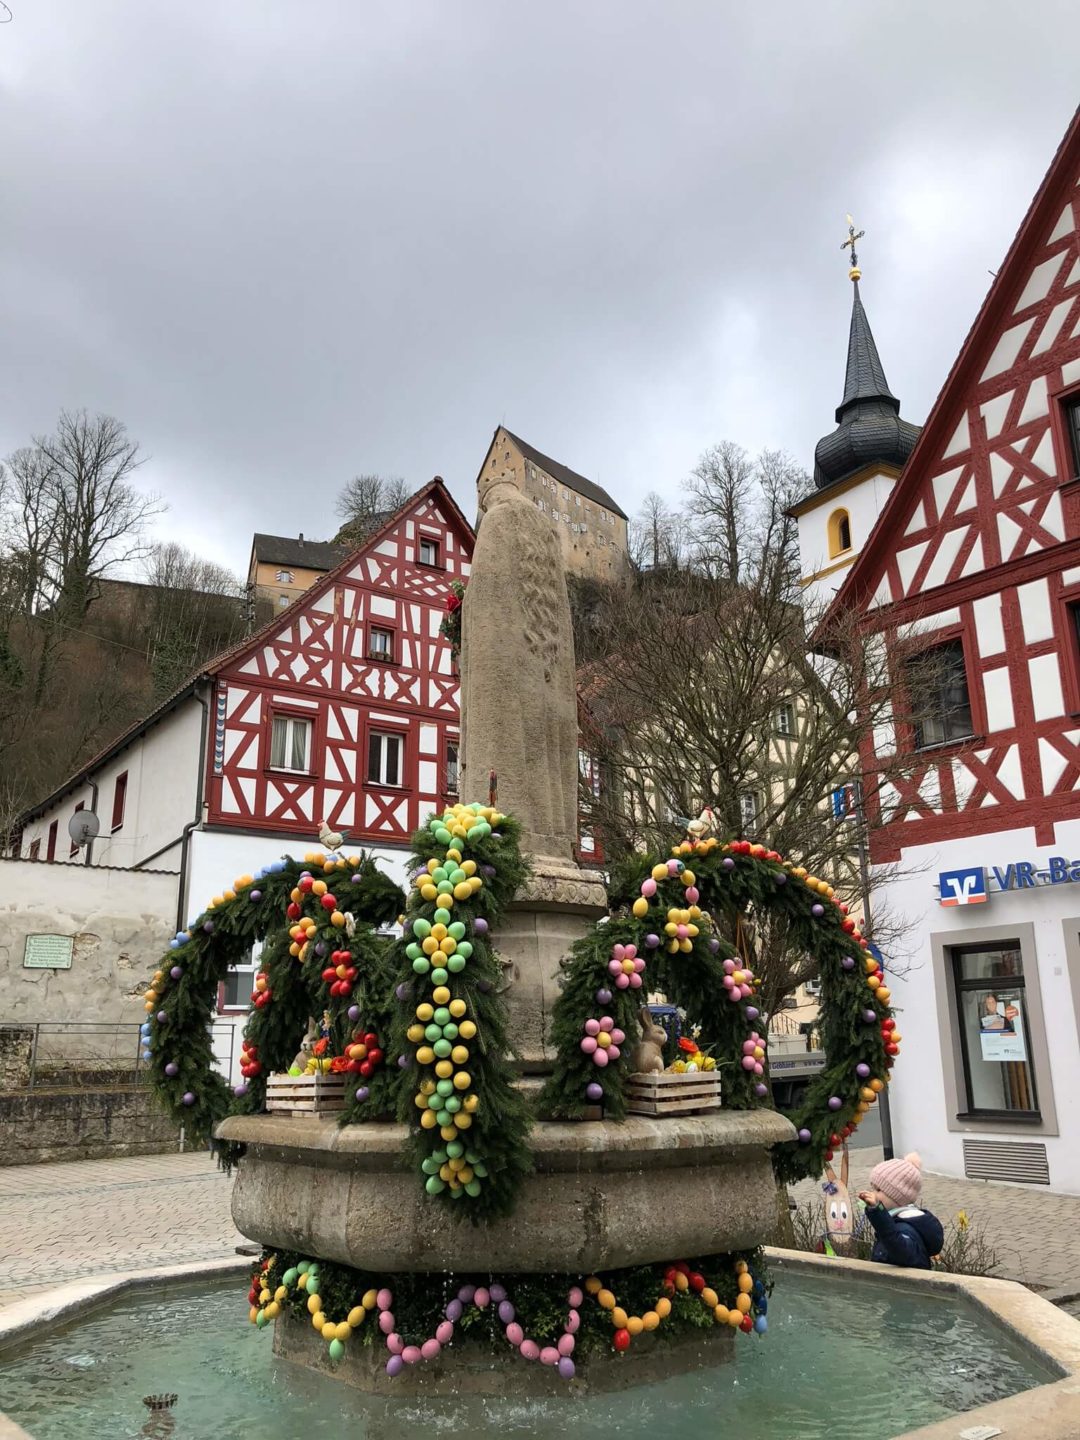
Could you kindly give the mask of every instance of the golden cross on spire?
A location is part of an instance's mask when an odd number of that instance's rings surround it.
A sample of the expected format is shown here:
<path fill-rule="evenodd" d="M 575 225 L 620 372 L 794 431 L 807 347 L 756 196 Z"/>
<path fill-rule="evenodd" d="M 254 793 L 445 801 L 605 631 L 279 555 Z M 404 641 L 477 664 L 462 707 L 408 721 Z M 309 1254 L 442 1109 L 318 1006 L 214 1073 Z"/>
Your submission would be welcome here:
<path fill-rule="evenodd" d="M 853 281 L 857 281 L 861 277 L 855 245 L 865 234 L 864 229 L 856 232 L 853 218 L 849 213 L 846 217 L 848 224 L 848 239 L 842 242 L 841 249 L 850 248 L 851 253 L 850 257 L 851 263 L 849 271 L 849 278 Z"/>

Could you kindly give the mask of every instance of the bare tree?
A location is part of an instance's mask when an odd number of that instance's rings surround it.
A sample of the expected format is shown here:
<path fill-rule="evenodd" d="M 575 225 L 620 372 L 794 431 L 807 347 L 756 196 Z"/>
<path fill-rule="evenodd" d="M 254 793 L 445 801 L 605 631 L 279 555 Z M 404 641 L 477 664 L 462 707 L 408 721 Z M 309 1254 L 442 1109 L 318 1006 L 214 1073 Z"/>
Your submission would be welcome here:
<path fill-rule="evenodd" d="M 628 543 L 631 562 L 640 569 L 676 566 L 683 562 L 687 548 L 686 519 L 682 512 L 672 509 L 657 492 L 651 491 L 645 497 L 636 517 L 630 522 Z"/>
<path fill-rule="evenodd" d="M 338 495 L 335 508 L 344 521 L 335 538 L 336 543 L 359 544 L 381 524 L 387 516 L 402 505 L 412 492 L 404 478 L 399 476 L 384 477 L 366 472 L 352 478 Z"/>
<path fill-rule="evenodd" d="M 245 631 L 244 587 L 238 577 L 222 566 L 200 557 L 175 542 L 154 546 L 144 564 L 149 601 L 140 626 L 145 641 L 157 696 L 172 692 L 202 662 L 240 637 Z"/>

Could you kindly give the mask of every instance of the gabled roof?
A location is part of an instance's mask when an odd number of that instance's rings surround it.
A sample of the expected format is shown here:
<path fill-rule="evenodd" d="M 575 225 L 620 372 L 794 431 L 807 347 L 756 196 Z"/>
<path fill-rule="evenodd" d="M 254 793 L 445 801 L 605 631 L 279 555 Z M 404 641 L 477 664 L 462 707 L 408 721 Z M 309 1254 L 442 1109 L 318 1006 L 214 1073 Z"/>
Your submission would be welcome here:
<path fill-rule="evenodd" d="M 1027 277 L 1027 261 L 1047 229 L 1053 225 L 1080 168 L 1080 111 L 1078 107 L 940 391 L 908 462 L 881 512 L 866 545 L 849 570 L 823 619 L 822 628 L 840 611 L 863 603 L 878 585 L 895 539 L 898 526 L 916 501 L 927 472 L 948 445 L 958 400 L 976 385 L 1001 326 L 1008 317 L 1017 293 Z"/>
<path fill-rule="evenodd" d="M 501 428 L 527 459 L 539 466 L 552 477 L 594 503 L 610 510 L 625 520 L 629 518 L 605 489 L 543 453 L 501 425 L 495 433 Z"/>
<path fill-rule="evenodd" d="M 257 563 L 279 564 L 291 567 L 326 571 L 337 565 L 343 557 L 343 547 L 330 542 L 314 541 L 300 537 L 287 537 L 256 533 L 253 537 L 253 556 Z"/>
<path fill-rule="evenodd" d="M 125 748 L 180 704 L 195 695 L 200 684 L 211 680 L 236 660 L 259 646 L 287 621 L 285 613 L 277 613 L 264 625 L 241 641 L 220 652 L 192 675 L 174 692 L 144 717 L 129 727 L 46 797 L 23 813 L 18 823 L 23 825 L 69 792 L 87 782 L 92 773 Z M 339 576 L 370 548 L 378 544 L 403 516 L 421 500 L 435 493 L 463 539 L 474 541 L 475 533 L 440 476 L 406 499 L 359 548 L 340 554 L 335 566 L 316 581 L 294 604 L 301 605 L 331 588 Z"/>

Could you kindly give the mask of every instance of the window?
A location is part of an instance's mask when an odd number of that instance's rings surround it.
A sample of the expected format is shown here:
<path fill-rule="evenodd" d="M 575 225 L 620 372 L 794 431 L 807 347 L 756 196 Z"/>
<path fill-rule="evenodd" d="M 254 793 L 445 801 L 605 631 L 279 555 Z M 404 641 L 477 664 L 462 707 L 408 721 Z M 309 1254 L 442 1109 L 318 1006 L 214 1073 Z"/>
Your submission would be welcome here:
<path fill-rule="evenodd" d="M 292 584 L 294 580 L 293 572 L 286 570 L 280 570 L 276 572 L 276 581 L 280 584 Z"/>
<path fill-rule="evenodd" d="M 1074 476 L 1080 476 L 1080 395 L 1073 395 L 1063 404 L 1066 428 Z"/>
<path fill-rule="evenodd" d="M 31 842 L 28 857 L 31 860 L 38 860 L 40 853 L 40 847 L 41 843 L 40 838 Z"/>
<path fill-rule="evenodd" d="M 752 832 L 756 827 L 758 819 L 758 800 L 756 794 L 751 791 L 740 791 L 739 796 L 740 822 L 743 830 Z"/>
<path fill-rule="evenodd" d="M 570 497 L 568 489 L 564 487 L 562 491 L 562 497 L 564 501 L 568 501 Z"/>
<path fill-rule="evenodd" d="M 307 773 L 309 768 L 312 721 L 294 716 L 275 714 L 272 719 L 270 767 L 276 769 L 288 770 Z"/>
<path fill-rule="evenodd" d="M 368 782 L 393 787 L 401 786 L 402 782 L 403 737 L 398 734 L 391 734 L 372 731 L 369 735 L 368 746 Z"/>
<path fill-rule="evenodd" d="M 575 495 L 575 502 L 576 506 L 580 507 L 582 503 L 580 495 Z"/>
<path fill-rule="evenodd" d="M 48 833 L 48 840 L 46 857 L 48 861 L 53 861 L 55 858 L 57 837 L 58 833 L 58 820 L 51 821 Z"/>
<path fill-rule="evenodd" d="M 69 858 L 77 855 L 79 848 L 78 844 L 72 841 L 70 845 L 69 854 Z M 85 809 L 85 802 L 81 801 L 74 806 L 74 813 L 78 813 Z"/>
<path fill-rule="evenodd" d="M 782 736 L 794 736 L 796 731 L 795 712 L 793 703 L 785 701 L 775 711 L 775 728 L 777 733 Z"/>
<path fill-rule="evenodd" d="M 429 566 L 437 567 L 439 563 L 439 546 L 437 540 L 426 537 L 421 537 L 419 543 L 419 563 Z"/>
<path fill-rule="evenodd" d="M 459 778 L 458 741 L 447 741 L 446 749 L 445 772 L 445 791 L 447 795 L 457 796 L 459 792 Z"/>
<path fill-rule="evenodd" d="M 235 1009 L 247 1010 L 250 1005 L 255 976 L 259 969 L 263 942 L 255 942 L 248 960 L 229 966 L 225 979 L 219 1004 L 222 1010 Z"/>
<path fill-rule="evenodd" d="M 278 608 L 286 608 L 290 603 L 290 597 L 285 594 L 280 594 L 277 602 Z"/>
<path fill-rule="evenodd" d="M 833 558 L 851 549 L 851 534 L 850 519 L 847 511 L 843 509 L 838 509 L 831 514 L 828 520 L 828 541 L 829 557 Z"/>
<path fill-rule="evenodd" d="M 1017 1115 L 1039 1118 L 1039 1110 L 1029 1028 L 1020 940 L 1003 940 L 980 947 L 958 947 L 951 950 L 952 974 L 959 1027 L 966 1094 L 962 1099 L 968 1115 Z"/>
<path fill-rule="evenodd" d="M 117 776 L 114 785 L 112 820 L 111 828 L 114 833 L 121 829 L 124 821 L 128 772 L 124 771 Z"/>
<path fill-rule="evenodd" d="M 973 735 L 972 718 L 962 640 L 957 639 L 927 649 L 907 663 L 907 678 L 917 750 L 969 738 Z"/>
<path fill-rule="evenodd" d="M 372 627 L 369 632 L 369 644 L 368 648 L 369 658 L 384 661 L 394 661 L 394 633 L 388 629 Z"/>

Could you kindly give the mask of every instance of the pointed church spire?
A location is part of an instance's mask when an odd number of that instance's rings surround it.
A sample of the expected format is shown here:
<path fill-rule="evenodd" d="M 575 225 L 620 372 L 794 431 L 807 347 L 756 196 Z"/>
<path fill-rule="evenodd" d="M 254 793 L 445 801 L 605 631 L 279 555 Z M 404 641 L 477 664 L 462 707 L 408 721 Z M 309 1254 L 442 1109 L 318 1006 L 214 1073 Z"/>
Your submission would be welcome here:
<path fill-rule="evenodd" d="M 849 215 L 849 237 L 840 248 L 852 250 L 849 276 L 854 286 L 843 399 L 835 412 L 838 428 L 819 442 L 815 451 L 815 484 L 821 490 L 876 462 L 902 467 L 914 446 L 920 429 L 899 418 L 900 402 L 890 391 L 858 287 L 861 277 L 855 245 L 865 232 L 856 230 Z"/>

